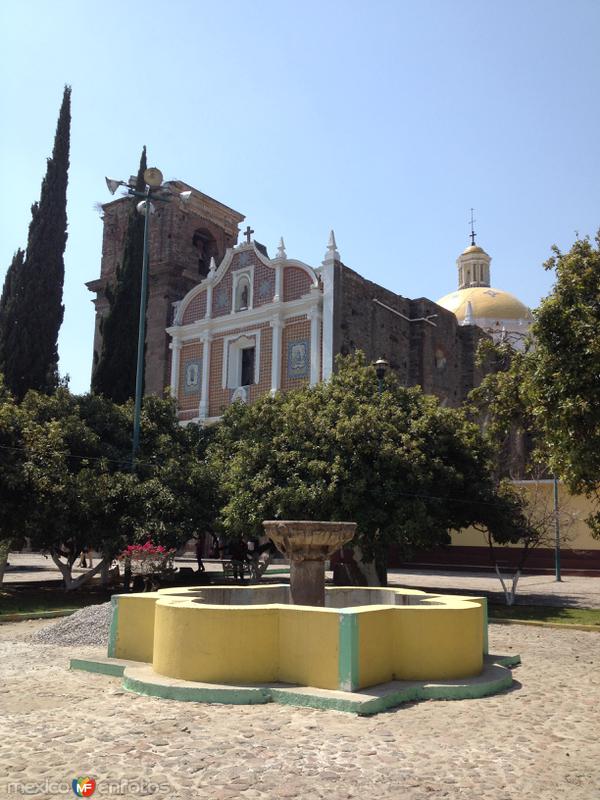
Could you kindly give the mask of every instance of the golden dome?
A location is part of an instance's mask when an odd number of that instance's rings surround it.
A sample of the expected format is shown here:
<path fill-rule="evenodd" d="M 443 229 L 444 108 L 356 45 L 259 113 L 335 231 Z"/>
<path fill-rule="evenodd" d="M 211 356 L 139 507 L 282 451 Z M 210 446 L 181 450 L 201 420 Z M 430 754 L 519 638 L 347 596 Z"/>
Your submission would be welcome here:
<path fill-rule="evenodd" d="M 463 251 L 462 255 L 473 254 L 483 254 L 487 255 L 484 249 L 477 245 L 470 245 Z"/>
<path fill-rule="evenodd" d="M 467 302 L 471 303 L 472 313 L 475 323 L 483 319 L 487 320 L 510 321 L 515 320 L 531 322 L 532 318 L 530 309 L 509 292 L 487 287 L 472 287 L 454 291 L 437 300 L 437 304 L 454 313 L 459 322 L 463 322 L 467 311 Z"/>

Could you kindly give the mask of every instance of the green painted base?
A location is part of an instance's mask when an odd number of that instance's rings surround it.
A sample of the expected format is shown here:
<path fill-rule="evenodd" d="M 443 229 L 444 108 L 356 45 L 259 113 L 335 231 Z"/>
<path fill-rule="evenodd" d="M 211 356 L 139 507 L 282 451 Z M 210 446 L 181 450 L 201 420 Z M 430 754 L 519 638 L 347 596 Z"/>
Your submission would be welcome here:
<path fill-rule="evenodd" d="M 328 710 L 335 710 L 356 713 L 360 715 L 372 715 L 408 702 L 431 699 L 448 700 L 473 699 L 492 695 L 511 688 L 513 681 L 509 667 L 520 664 L 520 656 L 486 656 L 482 673 L 475 677 L 462 680 L 433 682 L 415 681 L 394 681 L 355 692 L 328 690 L 282 684 L 247 686 L 218 685 L 172 679 L 156 674 L 150 665 L 110 658 L 94 660 L 71 659 L 71 668 L 123 678 L 123 688 L 138 694 L 173 700 L 227 704 L 262 704 L 270 702 Z"/>

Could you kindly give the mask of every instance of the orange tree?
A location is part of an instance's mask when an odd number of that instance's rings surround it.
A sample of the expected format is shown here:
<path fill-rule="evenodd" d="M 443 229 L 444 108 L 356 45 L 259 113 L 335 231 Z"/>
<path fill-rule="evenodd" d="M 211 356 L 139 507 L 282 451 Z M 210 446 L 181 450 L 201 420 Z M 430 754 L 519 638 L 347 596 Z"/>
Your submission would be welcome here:
<path fill-rule="evenodd" d="M 359 529 L 354 543 L 361 563 L 375 562 L 380 580 L 385 581 L 386 553 L 392 543 L 406 556 L 416 549 L 449 542 L 448 532 L 482 522 L 504 540 L 516 539 L 525 521 L 517 497 L 498 488 L 492 473 L 491 453 L 478 428 L 461 410 L 442 408 L 436 398 L 424 395 L 419 388 L 404 388 L 392 373 L 386 377 L 383 393 L 378 393 L 375 372 L 360 354 L 339 359 L 332 379 L 311 388 L 263 398 L 251 406 L 236 403 L 226 411 L 210 450 L 212 463 L 220 478 L 221 505 L 220 524 L 226 536 L 260 535 L 262 520 L 272 518 L 356 521 Z"/>

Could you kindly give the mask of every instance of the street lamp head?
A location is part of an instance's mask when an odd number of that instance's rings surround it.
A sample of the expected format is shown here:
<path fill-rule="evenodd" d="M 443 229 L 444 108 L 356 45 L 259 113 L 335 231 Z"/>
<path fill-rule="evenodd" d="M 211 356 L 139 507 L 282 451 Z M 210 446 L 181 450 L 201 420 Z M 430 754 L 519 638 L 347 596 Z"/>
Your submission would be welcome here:
<path fill-rule="evenodd" d="M 118 187 L 122 185 L 122 182 L 117 180 L 106 177 L 105 180 L 110 193 L 114 195 Z"/>
<path fill-rule="evenodd" d="M 147 205 L 149 206 L 149 210 L 151 215 L 155 213 L 155 209 L 154 205 L 150 202 L 144 200 L 138 203 L 136 207 L 137 211 L 143 216 L 146 216 Z"/>
<path fill-rule="evenodd" d="M 148 186 L 153 187 L 158 187 L 162 185 L 163 179 L 163 174 L 158 168 L 150 167 L 145 170 L 144 175 L 144 180 Z"/>
<path fill-rule="evenodd" d="M 389 366 L 389 364 L 385 359 L 379 358 L 374 364 L 376 371 L 377 378 L 381 381 L 385 376 L 387 370 Z"/>

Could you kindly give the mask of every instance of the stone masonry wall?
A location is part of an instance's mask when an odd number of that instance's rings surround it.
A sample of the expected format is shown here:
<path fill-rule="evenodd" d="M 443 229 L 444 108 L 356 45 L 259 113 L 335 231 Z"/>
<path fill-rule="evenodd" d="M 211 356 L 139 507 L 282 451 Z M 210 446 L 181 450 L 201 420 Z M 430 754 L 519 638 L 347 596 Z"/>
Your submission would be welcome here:
<path fill-rule="evenodd" d="M 461 328 L 453 314 L 425 298 L 410 300 L 363 278 L 342 264 L 336 272 L 335 284 L 337 293 L 334 315 L 334 352 L 347 354 L 356 350 L 363 350 L 368 361 L 372 362 L 381 357 L 386 359 L 405 386 L 420 385 L 425 392 L 436 395 L 449 406 L 458 406 L 482 377 L 474 365 L 474 353 L 477 342 L 485 334 L 477 328 Z M 432 321 L 434 325 L 424 321 L 410 321 L 436 314 Z M 399 312 L 409 319 L 404 319 L 373 300 Z"/>

